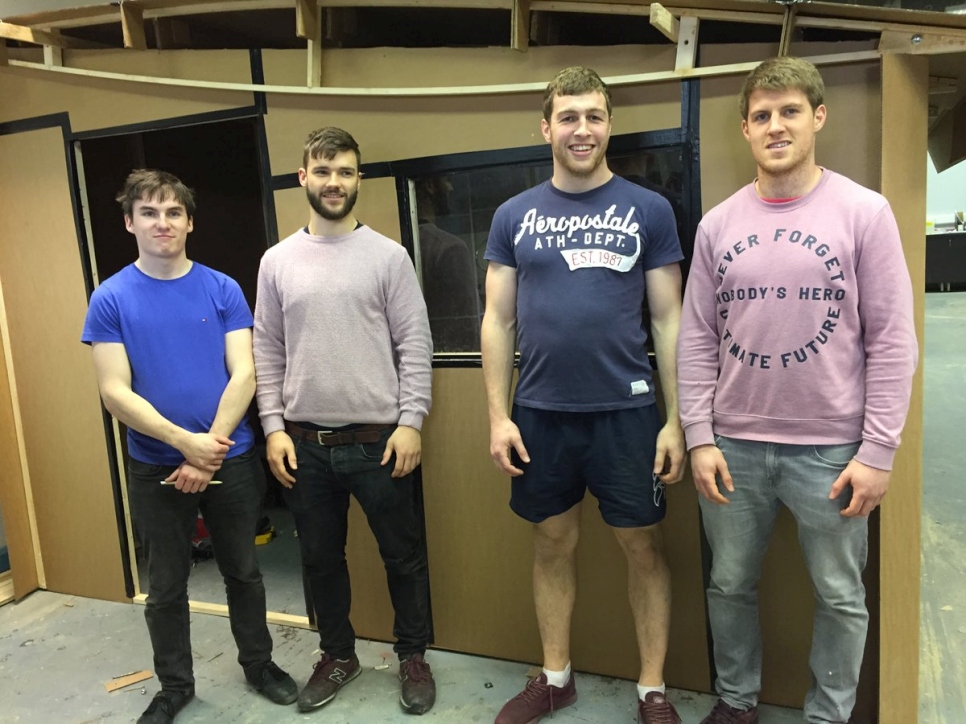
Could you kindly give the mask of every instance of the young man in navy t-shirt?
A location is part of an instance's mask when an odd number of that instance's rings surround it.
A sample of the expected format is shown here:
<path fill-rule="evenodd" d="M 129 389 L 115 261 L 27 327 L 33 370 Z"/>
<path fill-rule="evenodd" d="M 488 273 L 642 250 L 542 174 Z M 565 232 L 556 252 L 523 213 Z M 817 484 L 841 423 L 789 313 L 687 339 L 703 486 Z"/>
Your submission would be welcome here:
<path fill-rule="evenodd" d="M 265 591 L 255 552 L 254 540 L 265 484 L 253 447 L 253 433 L 245 417 L 255 389 L 251 312 L 237 283 L 226 275 L 189 260 L 184 247 L 192 228 L 195 205 L 192 191 L 173 175 L 151 169 L 131 172 L 119 197 L 127 230 L 135 236 L 139 258 L 102 283 L 92 295 L 81 341 L 92 345 L 99 388 L 105 407 L 128 428 L 128 491 L 134 530 L 147 561 L 149 585 L 145 616 L 154 652 L 154 665 L 161 687 L 137 724 L 168 724 L 194 695 L 187 586 L 191 563 L 191 540 L 200 508 L 210 533 L 217 564 L 225 580 L 231 628 L 239 651 L 238 659 L 250 684 L 275 703 L 290 704 L 298 697 L 296 683 L 271 660 L 272 642 L 266 623 Z"/>
<path fill-rule="evenodd" d="M 576 593 L 576 556 L 582 499 L 587 488 L 598 500 L 603 520 L 611 526 L 628 560 L 630 597 L 642 663 L 638 689 L 638 719 L 644 724 L 681 721 L 665 696 L 663 673 L 670 617 L 670 580 L 659 523 L 665 516 L 664 485 L 680 480 L 685 449 L 676 401 L 675 350 L 681 307 L 681 251 L 672 210 L 666 199 L 612 174 L 604 158 L 611 131 L 611 99 L 607 87 L 593 70 L 578 67 L 562 70 L 546 88 L 542 131 L 553 152 L 553 178 L 503 203 L 494 216 L 487 247 L 486 309 L 482 326 L 482 353 L 490 421 L 490 452 L 498 468 L 512 476 L 511 509 L 534 525 L 534 598 L 543 647 L 544 671 L 503 707 L 496 724 L 524 724 L 576 701 L 576 688 L 570 664 L 570 624 Z M 641 313 L 646 300 L 668 416 L 662 427 L 657 411 Z M 519 376 L 511 414 L 507 411 L 516 342 L 520 349 Z"/>

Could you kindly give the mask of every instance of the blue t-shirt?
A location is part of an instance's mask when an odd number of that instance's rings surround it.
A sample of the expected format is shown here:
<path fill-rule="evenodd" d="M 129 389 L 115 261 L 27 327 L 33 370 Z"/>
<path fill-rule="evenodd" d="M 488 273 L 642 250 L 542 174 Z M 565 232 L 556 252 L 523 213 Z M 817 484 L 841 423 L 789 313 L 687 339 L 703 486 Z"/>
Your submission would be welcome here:
<path fill-rule="evenodd" d="M 549 180 L 509 200 L 497 209 L 491 226 L 485 259 L 517 269 L 517 326 L 520 372 L 514 400 L 519 405 L 546 410 L 584 412 L 632 408 L 654 403 L 652 372 L 646 352 L 647 331 L 642 321 L 646 271 L 677 262 L 683 258 L 671 205 L 661 196 L 616 176 L 595 190 L 577 194 L 561 192 Z"/>
<path fill-rule="evenodd" d="M 225 334 L 253 326 L 252 314 L 238 284 L 230 277 L 195 262 L 187 274 L 177 279 L 163 280 L 152 278 L 130 264 L 101 284 L 92 295 L 82 335 L 82 342 L 123 342 L 131 366 L 133 391 L 148 401 L 166 419 L 190 432 L 205 432 L 209 430 L 230 377 L 225 361 Z M 163 442 L 129 429 L 128 444 L 131 457 L 145 463 L 159 465 L 179 465 L 185 458 L 179 451 Z M 236 443 L 229 449 L 228 458 L 244 453 L 253 446 L 253 434 L 246 417 L 229 437 Z"/>

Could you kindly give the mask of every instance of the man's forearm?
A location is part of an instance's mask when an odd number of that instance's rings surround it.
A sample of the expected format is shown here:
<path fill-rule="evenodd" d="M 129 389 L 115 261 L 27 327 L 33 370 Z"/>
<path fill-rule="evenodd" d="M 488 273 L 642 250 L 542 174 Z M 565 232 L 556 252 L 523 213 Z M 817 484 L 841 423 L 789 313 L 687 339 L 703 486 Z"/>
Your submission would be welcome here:
<path fill-rule="evenodd" d="M 679 319 L 677 318 L 672 322 L 652 323 L 652 336 L 657 360 L 662 392 L 665 403 L 668 423 L 680 424 L 677 387 L 676 350 L 679 325 Z"/>
<path fill-rule="evenodd" d="M 481 333 L 481 350 L 489 416 L 491 424 L 506 418 L 508 414 L 508 405 L 515 349 L 515 324 L 501 325 L 484 318 Z"/>
<path fill-rule="evenodd" d="M 244 374 L 236 374 L 231 377 L 220 399 L 214 420 L 209 431 L 214 434 L 230 437 L 248 411 L 250 404 L 255 392 L 255 382 L 254 371 Z"/>
<path fill-rule="evenodd" d="M 102 391 L 102 397 L 105 406 L 112 415 L 125 425 L 144 435 L 158 440 L 178 449 L 183 445 L 185 438 L 191 433 L 166 419 L 145 399 L 129 389 L 112 389 Z"/>

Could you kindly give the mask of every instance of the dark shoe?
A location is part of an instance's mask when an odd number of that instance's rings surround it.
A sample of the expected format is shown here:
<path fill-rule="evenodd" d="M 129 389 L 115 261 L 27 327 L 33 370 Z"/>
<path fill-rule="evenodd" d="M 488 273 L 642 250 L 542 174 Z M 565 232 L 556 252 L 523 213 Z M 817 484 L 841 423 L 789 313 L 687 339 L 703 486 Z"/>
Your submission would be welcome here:
<path fill-rule="evenodd" d="M 150 704 L 137 721 L 137 724 L 170 724 L 174 718 L 187 704 L 194 696 L 194 689 L 186 691 L 168 690 L 162 690 L 155 694 Z"/>
<path fill-rule="evenodd" d="M 432 708 L 435 702 L 436 692 L 436 686 L 430 666 L 424 659 L 424 655 L 418 653 L 400 661 L 399 672 L 399 677 L 401 685 L 400 702 L 407 713 L 419 715 L 424 714 Z"/>
<path fill-rule="evenodd" d="M 358 676 L 362 672 L 357 656 L 353 653 L 349 659 L 336 659 L 327 654 L 323 654 L 319 662 L 315 664 L 314 671 L 308 682 L 302 690 L 298 697 L 298 710 L 304 712 L 311 711 L 332 701 L 340 688 Z"/>
<path fill-rule="evenodd" d="M 262 665 L 253 667 L 245 673 L 247 680 L 256 690 L 274 703 L 282 705 L 287 705 L 295 702 L 299 695 L 298 688 L 293 679 L 273 662 L 270 661 Z"/>
<path fill-rule="evenodd" d="M 722 700 L 720 698 L 713 709 L 707 717 L 702 720 L 701 724 L 758 724 L 759 720 L 758 710 L 755 706 L 752 709 L 745 711 L 732 707 Z"/>
<path fill-rule="evenodd" d="M 646 694 L 645 699 L 638 701 L 638 720 L 640 724 L 681 724 L 681 718 L 662 692 L 652 691 Z"/>
<path fill-rule="evenodd" d="M 496 717 L 495 724 L 534 724 L 545 715 L 576 703 L 577 697 L 574 677 L 571 673 L 570 679 L 564 687 L 549 686 L 545 673 L 542 673 L 529 681 L 522 692 L 507 702 Z"/>

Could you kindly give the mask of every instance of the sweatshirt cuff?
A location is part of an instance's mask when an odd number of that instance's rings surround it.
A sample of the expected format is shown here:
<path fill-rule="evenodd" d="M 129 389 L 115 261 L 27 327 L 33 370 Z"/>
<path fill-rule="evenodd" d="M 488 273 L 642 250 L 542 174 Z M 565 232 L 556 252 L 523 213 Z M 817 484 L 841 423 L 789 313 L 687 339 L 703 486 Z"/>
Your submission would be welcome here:
<path fill-rule="evenodd" d="M 863 440 L 854 458 L 859 462 L 870 467 L 886 471 L 891 471 L 896 450 L 896 448 L 872 441 L 868 440 Z"/>
<path fill-rule="evenodd" d="M 710 421 L 702 422 L 692 423 L 684 427 L 686 442 L 686 446 L 689 451 L 698 446 L 703 445 L 715 445 L 712 423 Z"/>
<path fill-rule="evenodd" d="M 261 417 L 261 423 L 264 434 L 266 438 L 271 434 L 275 432 L 284 430 L 284 419 L 283 415 L 269 415 Z"/>
<path fill-rule="evenodd" d="M 419 431 L 421 431 L 422 426 L 425 415 L 413 412 L 402 412 L 399 418 L 398 425 L 411 427 Z"/>

